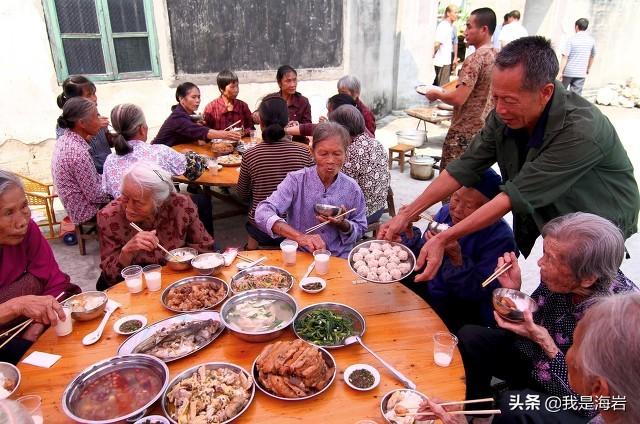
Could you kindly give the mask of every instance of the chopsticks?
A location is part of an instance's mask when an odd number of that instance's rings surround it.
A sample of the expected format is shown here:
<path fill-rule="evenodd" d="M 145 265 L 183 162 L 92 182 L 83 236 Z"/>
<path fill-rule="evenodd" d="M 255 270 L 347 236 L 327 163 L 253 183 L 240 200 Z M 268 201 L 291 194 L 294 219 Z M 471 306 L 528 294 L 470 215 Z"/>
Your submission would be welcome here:
<path fill-rule="evenodd" d="M 161 245 L 160 246 L 159 242 L 157 246 L 163 251 L 174 258 L 178 258 L 176 256 Z M 142 229 L 136 224 L 132 222 L 129 225 L 139 232 L 143 232 L 144 230 Z"/>
<path fill-rule="evenodd" d="M 460 415 L 483 414 L 501 414 L 501 410 L 497 409 L 489 409 L 487 410 L 479 410 L 465 411 L 467 410 L 451 411 L 447 414 L 454 415 Z M 399 417 L 405 417 L 426 416 L 432 416 L 436 415 L 432 412 L 423 412 L 417 413 L 396 414 Z"/>
<path fill-rule="evenodd" d="M 325 221 L 306 230 L 304 234 L 308 234 L 330 223 L 330 221 Z M 353 208 L 334 217 L 332 218 L 339 218 L 348 214 L 356 210 L 356 208 Z"/>
<path fill-rule="evenodd" d="M 4 332 L 0 337 L 4 337 L 14 330 L 16 331 L 6 340 L 0 345 L 0 349 L 8 343 L 20 333 L 33 322 L 33 319 L 29 319 Z M 64 295 L 64 291 L 55 297 L 56 301 L 60 299 Z"/>
<path fill-rule="evenodd" d="M 239 120 L 235 122 L 224 129 L 223 131 L 226 131 L 230 129 L 231 128 L 232 128 L 237 124 L 241 122 L 241 120 Z"/>
<path fill-rule="evenodd" d="M 499 268 L 485 280 L 482 284 L 483 288 L 490 284 L 491 282 L 504 273 L 512 267 L 512 266 L 511 262 L 510 264 L 504 264 Z"/>
<path fill-rule="evenodd" d="M 254 260 L 250 258 L 239 254 L 235 255 L 240 259 L 246 262 L 251 262 Z"/>

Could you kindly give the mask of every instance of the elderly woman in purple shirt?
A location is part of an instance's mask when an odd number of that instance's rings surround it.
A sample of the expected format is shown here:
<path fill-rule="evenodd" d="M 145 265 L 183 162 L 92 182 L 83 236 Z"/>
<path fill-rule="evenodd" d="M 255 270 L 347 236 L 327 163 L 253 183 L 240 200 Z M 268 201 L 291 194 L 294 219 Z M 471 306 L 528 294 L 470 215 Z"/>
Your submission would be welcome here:
<path fill-rule="evenodd" d="M 345 257 L 367 229 L 366 216 L 366 206 L 364 196 L 357 182 L 340 171 L 345 162 L 346 152 L 350 139 L 346 130 L 339 124 L 328 122 L 317 126 L 314 132 L 314 140 L 312 151 L 316 165 L 289 173 L 273 194 L 259 204 L 256 210 L 255 217 L 257 226 L 272 237 L 282 236 L 296 241 L 302 249 L 312 252 L 319 249 L 328 249 L 334 256 Z M 318 203 L 337 205 L 345 210 L 356 209 L 342 218 L 327 218 L 315 215 L 314 206 Z M 316 225 L 320 221 L 329 221 L 329 224 L 310 234 L 303 234 L 306 229 Z"/>

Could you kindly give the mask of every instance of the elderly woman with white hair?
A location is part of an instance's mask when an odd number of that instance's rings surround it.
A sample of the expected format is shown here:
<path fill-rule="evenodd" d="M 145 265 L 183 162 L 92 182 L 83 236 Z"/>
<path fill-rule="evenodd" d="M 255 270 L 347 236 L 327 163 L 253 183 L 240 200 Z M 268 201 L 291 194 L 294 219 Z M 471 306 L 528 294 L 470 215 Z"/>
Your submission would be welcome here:
<path fill-rule="evenodd" d="M 367 224 L 378 222 L 383 213 L 387 203 L 387 197 L 390 181 L 390 173 L 387 166 L 388 160 L 387 153 L 383 145 L 366 131 L 364 118 L 355 106 L 343 105 L 329 113 L 329 119 L 341 125 L 348 131 L 351 138 L 351 142 L 347 150 L 346 160 L 342 172 L 356 180 L 364 194 L 367 207 Z"/>
<path fill-rule="evenodd" d="M 539 308 L 533 314 L 526 310 L 524 322 L 509 322 L 494 313 L 499 329 L 468 325 L 459 330 L 460 349 L 466 372 L 467 399 L 486 398 L 493 394 L 490 385 L 492 377 L 501 378 L 513 390 L 527 389 L 548 396 L 570 396 L 575 394 L 569 387 L 565 354 L 572 344 L 575 328 L 587 310 L 600 298 L 614 294 L 639 290 L 619 269 L 625 253 L 622 233 L 612 222 L 592 214 L 579 212 L 562 216 L 549 221 L 543 228 L 543 255 L 539 261 L 541 282 L 531 296 Z M 510 252 L 499 258 L 497 266 L 512 264 L 511 268 L 498 279 L 502 287 L 521 290 L 521 274 L 515 254 Z M 579 410 L 558 421 L 561 414 L 556 414 L 555 418 L 545 417 L 543 422 L 584 422 L 596 413 L 588 410 Z M 529 415 L 530 411 L 515 411 L 495 417 L 494 422 L 523 422 L 520 418 L 508 419 L 510 415 Z"/>
<path fill-rule="evenodd" d="M 97 215 L 99 231 L 102 275 L 98 283 L 98 289 L 103 289 L 122 280 L 120 273 L 123 268 L 130 265 L 166 264 L 165 255 L 158 247 L 158 243 L 170 250 L 182 247 L 190 247 L 202 252 L 212 251 L 214 242 L 213 238 L 208 234 L 198 216 L 197 209 L 190 197 L 176 192 L 170 174 L 157 165 L 139 162 L 124 175 L 121 188 L 122 195 L 103 208 Z M 132 222 L 142 228 L 144 232 L 138 232 L 130 226 Z"/>
<path fill-rule="evenodd" d="M 354 75 L 345 75 L 338 80 L 337 87 L 339 93 L 351 96 L 356 103 L 356 107 L 361 113 L 364 119 L 366 129 L 374 136 L 376 128 L 375 116 L 368 107 L 364 104 L 360 98 L 361 86 L 360 82 Z"/>
<path fill-rule="evenodd" d="M 606 424 L 640 424 L 640 349 L 640 293 L 617 295 L 602 299 L 588 310 L 574 331 L 574 342 L 566 356 L 571 387 L 580 395 L 600 399 L 598 406 L 600 417 Z M 623 405 L 619 402 L 606 404 L 605 401 L 615 399 L 624 399 Z"/>

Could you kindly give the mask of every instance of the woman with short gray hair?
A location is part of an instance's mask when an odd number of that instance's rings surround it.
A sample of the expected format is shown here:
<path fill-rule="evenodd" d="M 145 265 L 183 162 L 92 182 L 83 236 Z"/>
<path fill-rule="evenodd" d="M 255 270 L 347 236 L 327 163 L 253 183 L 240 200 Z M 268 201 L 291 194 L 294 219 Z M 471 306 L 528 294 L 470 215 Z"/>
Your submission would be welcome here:
<path fill-rule="evenodd" d="M 207 168 L 207 159 L 191 151 L 183 155 L 165 144 L 147 144 L 148 128 L 143 111 L 139 106 L 132 104 L 121 104 L 114 107 L 111 112 L 111 120 L 114 131 L 113 139 L 115 152 L 109 155 L 104 164 L 104 171 L 102 177 L 102 188 L 114 198 L 121 196 L 120 188 L 123 176 L 128 169 L 132 167 L 134 163 L 141 161 L 154 163 L 173 175 L 183 175 L 190 180 L 196 180 Z"/>
<path fill-rule="evenodd" d="M 574 335 L 574 343 L 567 353 L 566 359 L 571 387 L 579 394 L 601 400 L 598 410 L 605 424 L 635 424 L 640 423 L 640 345 L 638 329 L 640 325 L 640 293 L 616 295 L 604 298 L 589 309 L 576 328 Z M 613 398 L 624 399 L 624 409 L 607 407 L 605 401 Z"/>
<path fill-rule="evenodd" d="M 283 237 L 296 241 L 301 249 L 311 252 L 320 249 L 328 249 L 333 256 L 346 258 L 350 251 L 366 230 L 366 206 L 364 196 L 356 181 L 341 172 L 350 140 L 348 132 L 339 124 L 332 122 L 317 124 L 313 134 L 312 155 L 317 165 L 290 172 L 270 196 L 258 204 L 255 214 L 255 219 L 257 227 L 272 238 Z M 315 204 L 327 204 L 335 206 L 344 212 L 351 211 L 341 218 L 335 218 L 331 215 L 323 215 L 315 212 Z M 306 235 L 305 230 L 327 220 L 329 224 Z"/>
<path fill-rule="evenodd" d="M 390 180 L 390 173 L 387 165 L 388 161 L 387 153 L 381 143 L 366 132 L 363 116 L 357 108 L 349 105 L 342 105 L 329 114 L 329 120 L 340 124 L 347 129 L 351 138 L 351 142 L 347 150 L 346 162 L 343 168 L 343 172 L 354 179 L 358 183 L 364 194 L 367 205 L 367 224 L 378 222 L 386 207 Z"/>
<path fill-rule="evenodd" d="M 190 247 L 202 252 L 212 251 L 214 240 L 207 232 L 198 215 L 197 208 L 189 196 L 176 193 L 170 174 L 155 163 L 138 162 L 124 176 L 120 190 L 122 194 L 99 212 L 97 216 L 100 240 L 100 249 L 102 274 L 98 283 L 98 290 L 104 289 L 122 280 L 120 273 L 123 268 L 132 264 L 144 265 L 151 264 L 165 265 L 166 261 L 165 254 L 158 247 L 158 243 L 170 250 L 182 247 Z M 129 223 L 136 223 L 143 231 L 138 233 Z"/>
<path fill-rule="evenodd" d="M 524 322 L 511 322 L 494 313 L 499 330 L 475 326 L 464 326 L 459 333 L 460 344 L 467 377 L 467 399 L 491 396 L 490 380 L 494 376 L 505 380 L 511 388 L 519 390 L 525 388 L 543 396 L 572 396 L 576 394 L 569 388 L 565 355 L 572 344 L 575 328 L 587 310 L 601 298 L 615 294 L 636 291 L 637 287 L 619 270 L 624 254 L 624 240 L 620 231 L 614 224 L 599 216 L 587 213 L 578 212 L 552 219 L 543 228 L 543 255 L 538 262 L 540 269 L 540 283 L 531 296 L 539 308 L 535 313 L 524 311 Z M 512 266 L 497 279 L 502 287 L 519 291 L 523 280 L 515 252 L 508 252 L 498 259 L 498 268 L 507 264 Z M 531 411 L 511 411 L 505 414 L 504 408 L 502 416 L 493 422 L 510 422 L 507 418 L 516 414 L 520 416 Z M 595 415 L 594 411 L 580 410 L 577 414 L 587 417 Z M 560 422 L 572 422 L 568 417 Z M 523 392 L 523 399 L 530 392 Z"/>
<path fill-rule="evenodd" d="M 58 119 L 58 126 L 63 129 L 62 135 L 57 139 L 52 157 L 51 168 L 54 185 L 60 199 L 72 222 L 77 225 L 93 219 L 101 206 L 109 201 L 110 197 L 101 189 L 101 178 L 96 169 L 88 148 L 88 143 L 98 132 L 101 128 L 101 122 L 95 103 L 83 97 L 73 97 L 64 103 L 62 115 Z"/>
<path fill-rule="evenodd" d="M 363 116 L 366 129 L 370 132 L 372 136 L 375 136 L 376 124 L 374 115 L 371 111 L 360 99 L 361 87 L 360 81 L 353 75 L 345 75 L 338 80 L 337 89 L 339 93 L 351 96 L 356 103 L 356 107 Z"/>

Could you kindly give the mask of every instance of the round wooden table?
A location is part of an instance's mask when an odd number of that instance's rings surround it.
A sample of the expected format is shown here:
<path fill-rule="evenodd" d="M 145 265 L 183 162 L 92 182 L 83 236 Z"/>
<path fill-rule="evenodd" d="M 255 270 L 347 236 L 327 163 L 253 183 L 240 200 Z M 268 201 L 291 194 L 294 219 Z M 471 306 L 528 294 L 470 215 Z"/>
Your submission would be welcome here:
<path fill-rule="evenodd" d="M 413 381 L 420 392 L 443 399 L 463 400 L 465 391 L 463 363 L 456 349 L 451 366 L 444 368 L 434 365 L 433 358 L 432 334 L 447 329 L 434 311 L 419 297 L 399 283 L 390 284 L 354 283 L 357 279 L 344 259 L 330 258 L 330 273 L 324 276 L 328 284 L 325 290 L 317 294 L 305 294 L 296 284 L 289 293 L 296 298 L 300 308 L 315 303 L 329 301 L 343 303 L 353 307 L 365 317 L 367 327 L 362 341 Z M 275 423 L 311 422 L 346 423 L 352 424 L 361 419 L 370 419 L 380 423 L 384 422 L 380 412 L 380 401 L 383 395 L 393 389 L 404 388 L 400 382 L 358 344 L 330 350 L 337 363 L 338 373 L 332 386 L 323 394 L 305 401 L 281 401 L 265 395 L 257 390 L 251 407 L 235 422 L 242 423 L 256 422 Z M 96 362 L 115 355 L 124 338 L 113 331 L 112 325 L 119 317 L 129 314 L 145 314 L 150 323 L 172 316 L 159 302 L 161 291 L 129 294 L 124 284 L 119 284 L 108 290 L 108 296 L 122 305 L 109 320 L 101 339 L 95 345 L 83 346 L 80 340 L 99 325 L 99 319 L 87 322 L 75 322 L 72 334 L 58 338 L 52 329 L 42 335 L 29 352 L 34 350 L 62 355 L 61 359 L 48 370 L 21 363 L 22 382 L 14 398 L 32 393 L 43 397 L 43 411 L 46 422 L 57 423 L 72 422 L 62 413 L 61 396 L 66 386 L 80 371 Z M 171 378 L 188 368 L 206 362 L 221 361 L 234 363 L 250 371 L 253 361 L 267 343 L 247 343 L 226 331 L 211 344 L 193 355 L 168 364 Z M 377 368 L 381 374 L 381 384 L 370 392 L 357 392 L 348 387 L 341 376 L 346 367 L 355 363 L 367 363 Z M 284 267 L 299 280 L 311 262 L 311 254 L 298 252 L 296 265 Z M 267 255 L 266 265 L 282 266 L 281 251 L 253 251 L 241 253 L 254 259 Z M 176 280 L 194 274 L 193 271 L 177 273 L 164 267 L 162 277 L 163 289 Z M 228 281 L 237 271 L 237 260 L 218 276 Z M 288 329 L 281 339 L 295 339 L 293 331 Z M 161 408 L 155 405 L 154 410 L 159 413 Z"/>
<path fill-rule="evenodd" d="M 177 182 L 189 184 L 197 184 L 206 187 L 211 187 L 215 186 L 222 187 L 232 187 L 238 184 L 240 166 L 229 167 L 225 166 L 216 173 L 208 169 L 197 179 L 193 181 L 189 181 L 185 176 L 174 176 L 173 180 Z M 211 144 L 202 145 L 195 143 L 173 145 L 173 149 L 181 153 L 185 153 L 189 151 L 193 151 L 198 154 L 203 156 L 210 157 L 214 156 L 211 149 Z M 248 141 L 248 138 L 243 141 Z"/>

